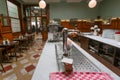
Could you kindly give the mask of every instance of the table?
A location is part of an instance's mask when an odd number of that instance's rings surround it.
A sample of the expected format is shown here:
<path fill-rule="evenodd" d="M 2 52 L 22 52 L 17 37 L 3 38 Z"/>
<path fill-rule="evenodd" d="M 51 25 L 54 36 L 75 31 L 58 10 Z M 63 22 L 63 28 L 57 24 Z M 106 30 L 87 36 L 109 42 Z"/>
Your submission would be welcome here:
<path fill-rule="evenodd" d="M 10 57 L 16 57 L 16 61 L 17 59 L 17 58 L 15 50 L 17 43 L 16 41 L 12 41 L 8 44 L 2 44 L 1 42 L 0 47 L 0 48 L 4 48 L 4 50 L 2 50 L 2 54 L 3 58 L 2 57 L 2 62 L 6 62 L 6 59 L 9 60 L 8 56 L 9 58 L 9 55 L 8 54 L 11 49 L 14 49 L 13 53 L 15 54 Z M 8 62 L 8 61 L 7 60 L 7 62 Z"/>
<path fill-rule="evenodd" d="M 22 46 L 24 43 L 24 47 L 27 46 L 28 42 L 28 39 L 25 37 L 21 38 L 16 38 L 12 40 L 20 42 L 19 43 L 20 55 L 23 51 L 22 50 Z"/>
<path fill-rule="evenodd" d="M 35 38 L 35 34 L 33 32 L 32 34 L 28 34 L 24 36 L 26 38 L 27 42 L 26 43 L 28 47 L 29 44 L 32 45 L 32 41 L 33 42 Z"/>
<path fill-rule="evenodd" d="M 50 80 L 112 80 L 114 79 L 110 76 L 109 75 L 108 73 L 100 72 L 73 72 L 69 74 L 64 72 L 53 72 L 55 73 L 51 73 L 50 76 Z"/>

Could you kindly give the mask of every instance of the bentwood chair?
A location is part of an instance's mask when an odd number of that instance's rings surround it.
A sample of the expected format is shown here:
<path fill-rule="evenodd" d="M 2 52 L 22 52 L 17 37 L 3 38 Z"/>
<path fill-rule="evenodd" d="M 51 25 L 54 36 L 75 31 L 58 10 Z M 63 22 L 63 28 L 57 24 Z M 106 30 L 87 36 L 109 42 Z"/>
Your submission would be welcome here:
<path fill-rule="evenodd" d="M 4 68 L 1 62 L 0 64 L 1 66 L 4 72 L 5 72 Z"/>
<path fill-rule="evenodd" d="M 4 68 L 2 64 L 2 50 L 4 49 L 0 48 L 0 64 L 2 68 L 3 71 L 5 72 Z"/>
<path fill-rule="evenodd" d="M 19 44 L 16 40 L 16 42 L 12 47 L 11 45 L 11 49 L 8 50 L 8 52 L 10 55 L 9 56 L 11 57 L 15 57 L 17 62 L 17 53 L 19 50 Z"/>

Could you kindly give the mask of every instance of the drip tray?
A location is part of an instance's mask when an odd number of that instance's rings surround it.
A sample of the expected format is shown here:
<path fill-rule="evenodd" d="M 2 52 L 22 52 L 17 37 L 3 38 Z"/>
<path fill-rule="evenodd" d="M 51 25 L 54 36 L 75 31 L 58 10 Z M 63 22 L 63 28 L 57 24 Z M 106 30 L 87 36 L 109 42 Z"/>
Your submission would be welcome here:
<path fill-rule="evenodd" d="M 74 71 L 87 71 L 100 72 L 100 69 L 96 66 L 86 57 L 78 50 L 73 46 L 72 49 L 71 54 L 72 52 L 71 57 L 72 59 L 73 57 L 73 67 Z"/>
<path fill-rule="evenodd" d="M 70 53 L 70 58 L 74 59 L 73 60 L 73 70 L 76 71 L 80 72 L 82 71 L 89 72 L 87 71 L 92 72 L 100 72 L 100 69 L 95 65 L 93 64 L 95 63 L 93 63 L 85 56 L 76 48 L 73 46 L 72 47 Z M 63 63 L 61 63 L 61 61 L 63 57 L 62 58 L 63 52 L 63 48 L 61 47 L 63 47 L 61 43 L 55 45 L 56 53 L 56 57 L 58 65 L 59 72 L 60 71 L 64 71 Z"/>

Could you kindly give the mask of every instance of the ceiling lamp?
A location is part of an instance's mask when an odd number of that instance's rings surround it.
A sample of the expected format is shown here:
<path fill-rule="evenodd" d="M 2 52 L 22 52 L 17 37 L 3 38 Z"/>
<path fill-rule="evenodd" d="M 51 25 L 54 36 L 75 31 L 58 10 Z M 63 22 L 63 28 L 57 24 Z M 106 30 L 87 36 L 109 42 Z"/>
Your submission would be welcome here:
<path fill-rule="evenodd" d="M 97 4 L 97 1 L 96 0 L 93 0 L 89 1 L 88 5 L 90 8 L 94 8 Z"/>
<path fill-rule="evenodd" d="M 39 2 L 39 6 L 42 10 L 43 9 L 46 7 L 46 2 L 44 0 L 40 0 Z"/>

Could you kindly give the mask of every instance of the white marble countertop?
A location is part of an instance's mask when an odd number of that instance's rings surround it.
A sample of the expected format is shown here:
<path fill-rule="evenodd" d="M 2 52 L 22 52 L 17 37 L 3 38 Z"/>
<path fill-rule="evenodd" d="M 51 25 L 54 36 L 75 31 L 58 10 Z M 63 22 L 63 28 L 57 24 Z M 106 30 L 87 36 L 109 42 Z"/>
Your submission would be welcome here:
<path fill-rule="evenodd" d="M 44 47 L 43 51 L 39 60 L 36 68 L 33 75 L 31 80 L 49 80 L 49 76 L 51 72 L 58 72 L 59 71 L 57 62 L 56 57 L 55 48 L 55 44 L 58 42 L 49 43 L 47 41 Z M 97 66 L 98 66 L 101 71 L 104 72 L 110 73 L 110 74 L 114 79 L 115 80 L 119 80 L 120 78 L 119 76 L 118 76 L 110 70 L 97 60 L 89 54 L 79 46 L 73 42 L 71 43 L 79 50 L 84 54 L 82 55 L 84 55 Z"/>
<path fill-rule="evenodd" d="M 97 41 L 110 45 L 115 47 L 120 48 L 120 42 L 117 41 L 113 39 L 104 38 L 99 36 L 89 35 L 83 35 L 83 36 Z"/>
<path fill-rule="evenodd" d="M 110 74 L 114 79 L 115 80 L 120 80 L 120 76 L 117 75 L 109 69 L 96 59 L 83 49 L 81 47 L 80 49 L 80 45 L 79 47 L 76 43 L 72 42 L 72 43 L 82 54 L 83 52 L 83 56 L 84 55 L 95 65 L 102 71 L 100 72 L 106 72 Z"/>
<path fill-rule="evenodd" d="M 58 65 L 56 60 L 56 56 L 55 53 L 56 55 L 55 50 L 55 43 L 48 43 L 48 41 L 45 45 L 40 58 L 38 62 L 37 66 L 35 70 L 31 80 L 49 80 L 49 75 L 51 72 L 55 72 L 58 71 L 58 66 L 56 65 Z"/>

